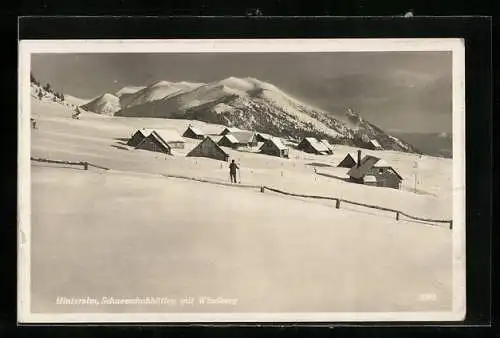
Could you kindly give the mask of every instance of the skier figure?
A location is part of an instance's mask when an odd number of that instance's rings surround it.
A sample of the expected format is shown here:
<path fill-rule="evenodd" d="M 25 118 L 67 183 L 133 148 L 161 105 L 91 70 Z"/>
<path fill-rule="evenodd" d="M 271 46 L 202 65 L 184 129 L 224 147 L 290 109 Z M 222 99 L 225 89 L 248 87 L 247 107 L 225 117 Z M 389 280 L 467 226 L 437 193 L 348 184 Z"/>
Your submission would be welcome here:
<path fill-rule="evenodd" d="M 234 159 L 233 159 L 229 166 L 230 172 L 231 183 L 237 183 L 236 178 L 236 170 L 240 168 L 238 166 L 235 162 Z"/>

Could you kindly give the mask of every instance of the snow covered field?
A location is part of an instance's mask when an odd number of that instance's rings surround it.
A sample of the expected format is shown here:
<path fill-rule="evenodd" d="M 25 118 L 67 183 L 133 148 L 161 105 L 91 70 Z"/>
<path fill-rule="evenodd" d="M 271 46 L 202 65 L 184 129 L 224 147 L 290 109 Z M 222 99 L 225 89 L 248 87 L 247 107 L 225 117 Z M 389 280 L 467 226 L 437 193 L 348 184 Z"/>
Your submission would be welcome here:
<path fill-rule="evenodd" d="M 451 233 L 446 227 L 406 221 L 396 222 L 393 216 L 346 206 L 336 210 L 330 203 L 292 198 L 255 190 L 232 188 L 163 177 L 158 174 L 176 174 L 228 182 L 227 163 L 203 158 L 183 157 L 199 141 L 187 139 L 186 149 L 178 150 L 173 157 L 135 149 L 125 146 L 127 138 L 138 128 L 173 128 L 182 133 L 189 123 L 205 131 L 218 132 L 221 127 L 195 121 L 116 117 L 83 113 L 80 120 L 72 120 L 70 111 L 57 103 L 32 101 L 31 111 L 40 128 L 32 131 L 32 156 L 58 160 L 87 161 L 114 169 L 108 172 L 95 169 L 84 171 L 32 162 L 32 201 L 31 250 L 32 307 L 33 312 L 106 311 L 129 312 L 160 311 L 255 311 L 260 312 L 315 311 L 451 311 L 452 254 Z M 355 185 L 339 179 L 314 174 L 313 167 L 331 176 L 344 177 L 347 169 L 334 167 L 349 152 L 356 152 L 356 148 L 336 146 L 334 156 L 315 156 L 290 149 L 290 160 L 224 149 L 242 166 L 241 179 L 244 184 L 267 185 L 295 193 L 331 196 L 398 209 L 416 216 L 443 219 L 452 218 L 452 163 L 450 159 L 422 157 L 418 169 L 413 168 L 417 156 L 395 152 L 362 150 L 364 154 L 375 154 L 394 166 L 404 179 L 402 190 Z M 196 297 L 201 296 L 238 298 L 237 305 L 189 306 L 63 306 L 55 304 L 57 296 L 74 297 Z M 434 301 L 421 301 L 421 294 L 436 294 Z M 413 191 L 417 169 L 417 193 Z"/>

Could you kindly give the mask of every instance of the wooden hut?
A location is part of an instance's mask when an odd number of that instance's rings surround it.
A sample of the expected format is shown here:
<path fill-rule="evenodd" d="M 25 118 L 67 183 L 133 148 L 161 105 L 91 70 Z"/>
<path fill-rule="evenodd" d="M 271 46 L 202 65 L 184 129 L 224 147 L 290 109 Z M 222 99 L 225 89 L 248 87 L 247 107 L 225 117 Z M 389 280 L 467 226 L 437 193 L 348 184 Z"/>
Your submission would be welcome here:
<path fill-rule="evenodd" d="M 255 137 L 256 137 L 257 142 L 265 142 L 273 137 L 266 134 L 260 133 L 256 133 Z"/>
<path fill-rule="evenodd" d="M 135 148 L 138 149 L 148 150 L 151 151 L 164 153 L 170 155 L 172 154 L 172 150 L 171 146 L 162 139 L 157 133 L 153 131 L 138 144 Z"/>
<path fill-rule="evenodd" d="M 229 154 L 228 154 L 216 143 L 209 137 L 205 137 L 203 141 L 201 142 L 186 155 L 188 157 L 203 157 L 210 158 L 222 161 L 227 162 L 229 158 Z"/>
<path fill-rule="evenodd" d="M 241 131 L 239 128 L 231 127 L 226 127 L 220 132 L 219 136 L 223 136 L 230 133 Z"/>
<path fill-rule="evenodd" d="M 275 138 L 271 138 L 271 139 L 266 140 L 259 150 L 263 154 L 280 157 L 287 158 L 289 157 L 289 152 L 287 147 L 283 145 L 281 141 L 279 139 Z"/>
<path fill-rule="evenodd" d="M 224 146 L 233 148 L 244 147 L 254 147 L 258 145 L 256 136 L 254 132 L 246 131 L 237 131 L 239 132 L 234 132 L 226 134 L 220 139 L 218 143 L 220 146 Z"/>
<path fill-rule="evenodd" d="M 185 141 L 176 130 L 168 129 L 155 129 L 154 131 L 158 136 L 172 148 L 177 149 L 183 149 L 185 146 Z"/>
<path fill-rule="evenodd" d="M 336 166 L 338 167 L 351 168 L 355 166 L 356 165 L 356 161 L 354 157 L 354 156 L 349 153 L 344 157 L 344 159 Z"/>
<path fill-rule="evenodd" d="M 191 125 L 189 125 L 185 132 L 184 132 L 182 136 L 188 138 L 194 139 L 198 139 L 202 140 L 204 139 L 204 135 L 199 129 L 194 127 Z"/>
<path fill-rule="evenodd" d="M 348 171 L 348 175 L 351 181 L 364 184 L 368 180 L 366 176 L 373 176 L 370 179 L 370 185 L 375 185 L 381 187 L 387 187 L 399 189 L 403 179 L 396 170 L 386 163 L 386 162 L 375 156 L 367 155 L 361 159 L 361 151 L 358 150 L 358 163 Z M 373 177 L 377 183 L 373 183 Z"/>
<path fill-rule="evenodd" d="M 135 147 L 140 143 L 148 136 L 149 136 L 153 129 L 149 129 L 144 128 L 137 130 L 130 138 L 127 143 L 127 145 L 134 147 Z"/>
<path fill-rule="evenodd" d="M 236 131 L 226 135 L 230 135 L 236 138 L 238 146 L 243 147 L 253 147 L 257 146 L 258 143 L 255 132 L 247 131 Z"/>
<path fill-rule="evenodd" d="M 218 142 L 218 145 L 232 148 L 237 148 L 238 146 L 238 141 L 233 135 L 229 134 L 225 134 Z"/>
<path fill-rule="evenodd" d="M 326 146 L 326 145 L 319 141 L 315 138 L 311 137 L 306 137 L 298 144 L 297 148 L 302 151 L 309 153 L 311 153 L 321 155 L 325 155 L 329 154 L 329 150 Z"/>

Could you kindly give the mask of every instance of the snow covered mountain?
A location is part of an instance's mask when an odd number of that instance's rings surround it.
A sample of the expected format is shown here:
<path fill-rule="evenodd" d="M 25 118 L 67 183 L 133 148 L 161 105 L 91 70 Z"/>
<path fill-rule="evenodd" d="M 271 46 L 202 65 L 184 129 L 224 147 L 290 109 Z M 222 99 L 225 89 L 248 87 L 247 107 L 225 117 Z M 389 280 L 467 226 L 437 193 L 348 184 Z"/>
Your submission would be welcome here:
<path fill-rule="evenodd" d="M 126 86 L 114 93 L 115 96 L 120 97 L 136 93 L 138 91 L 145 88 L 145 86 Z"/>
<path fill-rule="evenodd" d="M 175 83 L 164 81 L 158 81 L 147 87 L 140 88 L 134 92 L 129 92 L 124 95 L 120 95 L 120 106 L 123 108 L 139 105 L 173 96 L 190 91 L 201 85 L 196 83 L 182 82 Z"/>
<path fill-rule="evenodd" d="M 83 99 L 69 95 L 64 95 L 64 100 L 69 103 L 75 106 L 80 106 L 85 104 L 89 102 L 91 100 L 85 99 Z"/>
<path fill-rule="evenodd" d="M 121 109 L 120 102 L 120 98 L 110 93 L 106 93 L 96 98 L 88 103 L 81 106 L 86 110 L 105 115 L 112 115 Z"/>
<path fill-rule="evenodd" d="M 336 143 L 367 147 L 370 139 L 375 139 L 386 149 L 409 152 L 418 152 L 413 146 L 390 135 L 362 118 L 358 113 L 348 110 L 341 116 L 336 116 L 331 113 L 301 102 L 273 85 L 250 77 L 244 78 L 229 77 L 225 79 L 205 84 L 201 83 L 177 82 L 160 81 L 133 93 L 127 93 L 125 97 L 107 94 L 86 105 L 86 109 L 99 113 L 103 113 L 126 117 L 151 117 L 189 119 L 232 126 L 296 140 L 309 136 L 321 138 Z"/>

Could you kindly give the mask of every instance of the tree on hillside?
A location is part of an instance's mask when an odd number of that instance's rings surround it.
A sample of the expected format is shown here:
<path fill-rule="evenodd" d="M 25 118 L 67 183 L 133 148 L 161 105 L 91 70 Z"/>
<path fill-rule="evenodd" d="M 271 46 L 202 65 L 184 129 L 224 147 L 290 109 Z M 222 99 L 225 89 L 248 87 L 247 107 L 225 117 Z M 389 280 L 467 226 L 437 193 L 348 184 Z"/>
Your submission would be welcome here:
<path fill-rule="evenodd" d="M 60 92 L 56 92 L 55 90 L 54 95 L 54 96 L 61 100 L 62 101 L 64 101 L 64 95 Z"/>
<path fill-rule="evenodd" d="M 44 87 L 43 86 L 44 90 L 45 90 L 50 93 L 52 93 L 52 89 L 49 83 L 46 83 Z"/>
<path fill-rule="evenodd" d="M 39 83 L 34 76 L 33 73 L 30 72 L 30 82 L 38 86 L 40 85 Z"/>

